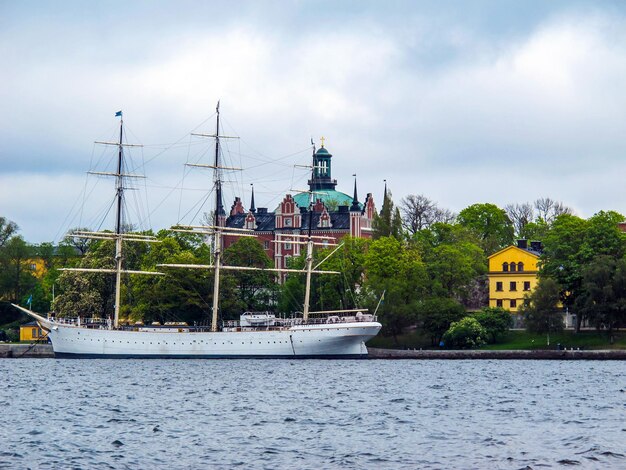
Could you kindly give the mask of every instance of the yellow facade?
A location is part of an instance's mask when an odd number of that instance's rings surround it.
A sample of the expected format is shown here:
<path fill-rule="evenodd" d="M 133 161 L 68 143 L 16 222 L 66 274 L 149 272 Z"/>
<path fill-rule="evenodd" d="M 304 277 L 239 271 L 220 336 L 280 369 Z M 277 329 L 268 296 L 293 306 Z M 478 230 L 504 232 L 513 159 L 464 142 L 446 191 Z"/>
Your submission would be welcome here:
<path fill-rule="evenodd" d="M 32 271 L 34 276 L 39 279 L 43 278 L 47 270 L 45 266 L 44 260 L 40 258 L 31 258 L 26 261 L 27 267 Z"/>
<path fill-rule="evenodd" d="M 524 296 L 534 289 L 538 281 L 537 276 L 539 255 L 516 246 L 510 246 L 488 257 L 489 269 L 488 275 L 489 281 L 489 307 L 501 307 L 516 313 L 523 302 Z"/>
<path fill-rule="evenodd" d="M 46 333 L 39 326 L 36 322 L 31 322 L 27 324 L 20 325 L 20 341 L 30 341 L 28 342 L 37 341 L 47 341 Z"/>

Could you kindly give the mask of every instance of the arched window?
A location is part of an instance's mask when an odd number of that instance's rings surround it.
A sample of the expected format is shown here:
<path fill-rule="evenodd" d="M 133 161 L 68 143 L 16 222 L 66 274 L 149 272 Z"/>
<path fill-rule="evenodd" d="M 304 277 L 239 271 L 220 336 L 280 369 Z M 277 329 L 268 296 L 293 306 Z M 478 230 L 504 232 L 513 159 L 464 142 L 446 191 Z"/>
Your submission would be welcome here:
<path fill-rule="evenodd" d="M 517 270 L 521 272 L 524 271 L 524 264 L 521 262 L 519 262 L 517 266 Z"/>
<path fill-rule="evenodd" d="M 508 272 L 509 268 L 509 266 L 508 262 L 504 262 L 502 266 L 503 273 L 504 272 Z"/>
<path fill-rule="evenodd" d="M 511 272 L 515 272 L 516 270 L 516 264 L 515 262 L 511 262 L 510 265 L 510 270 Z"/>

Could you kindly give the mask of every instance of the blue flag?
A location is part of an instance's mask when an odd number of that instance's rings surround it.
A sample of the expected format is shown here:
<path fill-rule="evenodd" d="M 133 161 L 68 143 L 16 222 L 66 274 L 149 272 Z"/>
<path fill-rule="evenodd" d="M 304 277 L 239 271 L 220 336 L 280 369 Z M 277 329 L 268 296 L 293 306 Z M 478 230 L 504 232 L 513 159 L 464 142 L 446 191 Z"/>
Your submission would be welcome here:
<path fill-rule="evenodd" d="M 115 114 L 116 117 L 122 117 L 122 112 L 121 110 L 117 112 Z"/>
<path fill-rule="evenodd" d="M 27 304 L 29 305 L 30 308 L 32 305 L 32 293 L 27 300 Z"/>

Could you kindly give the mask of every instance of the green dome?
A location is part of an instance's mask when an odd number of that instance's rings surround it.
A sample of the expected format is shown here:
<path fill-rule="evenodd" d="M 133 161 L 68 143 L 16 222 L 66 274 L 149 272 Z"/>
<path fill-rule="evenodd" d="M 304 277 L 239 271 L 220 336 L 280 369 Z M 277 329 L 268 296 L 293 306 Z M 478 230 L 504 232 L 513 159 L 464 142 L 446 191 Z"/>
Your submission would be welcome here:
<path fill-rule="evenodd" d="M 316 190 L 314 196 L 314 200 L 321 199 L 326 203 L 330 202 L 334 205 L 341 206 L 352 206 L 353 197 L 346 194 L 335 190 Z M 299 193 L 294 196 L 294 200 L 298 206 L 308 208 L 309 206 L 309 194 L 305 193 Z M 363 207 L 360 203 L 359 207 Z"/>
<path fill-rule="evenodd" d="M 330 155 L 327 149 L 323 147 L 320 147 L 316 152 L 316 154 L 326 154 Z"/>

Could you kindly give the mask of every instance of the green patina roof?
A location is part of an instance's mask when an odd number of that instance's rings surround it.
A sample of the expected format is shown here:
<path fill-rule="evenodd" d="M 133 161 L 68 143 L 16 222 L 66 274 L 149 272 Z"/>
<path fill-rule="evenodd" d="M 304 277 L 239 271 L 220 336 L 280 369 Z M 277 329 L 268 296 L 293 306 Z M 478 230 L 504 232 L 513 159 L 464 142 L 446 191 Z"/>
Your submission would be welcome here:
<path fill-rule="evenodd" d="M 314 200 L 319 199 L 326 203 L 328 201 L 336 201 L 337 205 L 351 206 L 353 200 L 352 196 L 346 194 L 335 190 L 316 190 L 314 196 Z M 309 204 L 309 194 L 305 193 L 299 193 L 294 196 L 294 200 L 299 207 L 304 207 L 308 208 Z M 363 206 L 360 202 L 358 207 L 362 208 Z"/>

